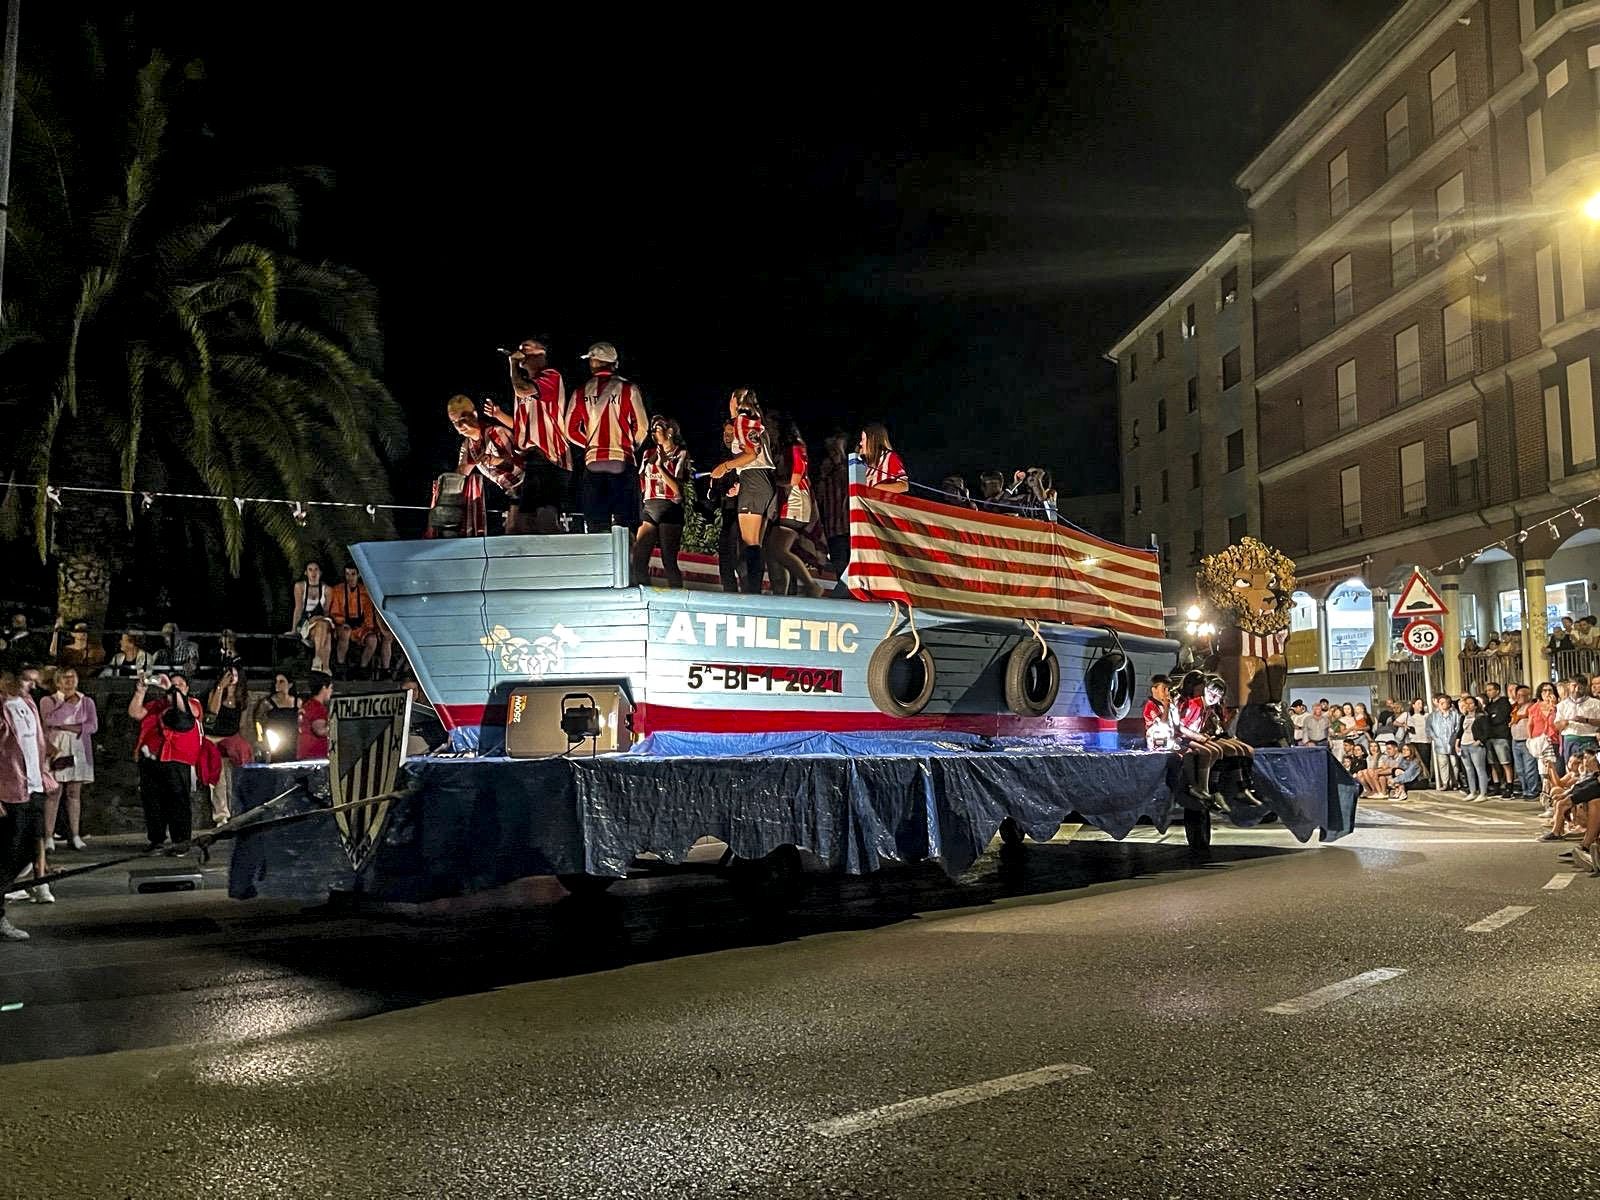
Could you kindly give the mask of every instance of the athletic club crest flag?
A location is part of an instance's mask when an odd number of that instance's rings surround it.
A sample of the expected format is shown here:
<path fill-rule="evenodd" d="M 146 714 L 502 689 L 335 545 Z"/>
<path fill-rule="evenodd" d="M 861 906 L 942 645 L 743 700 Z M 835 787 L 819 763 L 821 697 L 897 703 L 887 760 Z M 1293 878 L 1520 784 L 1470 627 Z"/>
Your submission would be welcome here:
<path fill-rule="evenodd" d="M 335 819 L 343 847 L 354 870 L 360 872 L 370 860 L 386 826 L 404 757 L 412 697 L 410 692 L 400 691 L 332 697 L 329 708 L 329 784 Z"/>

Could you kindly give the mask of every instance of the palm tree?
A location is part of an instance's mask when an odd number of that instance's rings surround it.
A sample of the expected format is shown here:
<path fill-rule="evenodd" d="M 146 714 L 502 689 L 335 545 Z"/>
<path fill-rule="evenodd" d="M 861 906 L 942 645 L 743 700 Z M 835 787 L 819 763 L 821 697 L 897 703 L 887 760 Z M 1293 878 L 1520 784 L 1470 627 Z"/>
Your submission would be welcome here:
<path fill-rule="evenodd" d="M 44 79 L 24 76 L 18 95 L 18 135 L 7 312 L 0 314 L 0 397 L 22 415 L 11 479 L 38 487 L 31 497 L 15 488 L 5 498 L 12 537 L 28 533 L 41 560 L 56 559 L 59 617 L 102 625 L 140 503 L 66 493 L 59 504 L 47 500 L 43 485 L 80 484 L 241 497 L 380 501 L 387 497 L 387 465 L 403 448 L 402 417 L 379 377 L 382 349 L 373 288 L 354 270 L 294 256 L 304 179 L 276 178 L 197 203 L 191 199 L 207 163 L 172 125 L 172 109 L 195 76 L 153 53 L 133 76 L 131 97 L 115 97 L 117 72 L 93 39 L 97 70 L 70 90 L 71 116 Z M 267 557 L 255 566 L 280 577 L 285 562 L 297 564 L 317 546 L 375 533 L 363 510 L 308 509 L 300 518 L 288 506 L 184 501 L 207 532 L 204 540 L 237 576 L 251 547 Z"/>

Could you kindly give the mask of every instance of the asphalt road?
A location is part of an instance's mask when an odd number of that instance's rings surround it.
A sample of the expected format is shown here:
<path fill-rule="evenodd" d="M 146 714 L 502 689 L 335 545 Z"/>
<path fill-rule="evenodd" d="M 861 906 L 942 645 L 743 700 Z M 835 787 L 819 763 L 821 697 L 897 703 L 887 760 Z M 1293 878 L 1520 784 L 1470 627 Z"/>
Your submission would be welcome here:
<path fill-rule="evenodd" d="M 60 885 L 57 906 L 13 906 L 35 940 L 0 953 L 0 1196 L 416 1197 L 835 1196 L 1556 1197 L 1600 1195 L 1599 879 L 1573 872 L 1537 843 L 1529 805 L 1424 798 L 1366 806 L 1358 833 L 1329 847 L 1301 847 L 1280 830 L 1221 834 L 1210 865 L 1195 866 L 1176 835 L 1029 846 L 1020 867 L 989 856 L 959 885 L 930 868 L 859 880 L 814 877 L 787 913 L 699 872 L 622 884 L 598 904 L 555 903 L 553 885 L 417 914 L 355 914 L 229 902 L 217 892 L 128 899 L 106 882 Z"/>

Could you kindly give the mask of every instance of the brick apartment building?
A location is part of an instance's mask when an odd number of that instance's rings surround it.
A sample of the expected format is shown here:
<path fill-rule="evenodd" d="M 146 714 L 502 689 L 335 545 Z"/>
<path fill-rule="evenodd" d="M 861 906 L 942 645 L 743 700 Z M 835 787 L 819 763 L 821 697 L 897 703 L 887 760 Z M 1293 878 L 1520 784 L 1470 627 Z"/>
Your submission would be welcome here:
<path fill-rule="evenodd" d="M 1572 506 L 1599 494 L 1595 363 L 1600 361 L 1600 204 L 1584 209 L 1600 188 L 1600 3 L 1551 0 L 1408 0 L 1357 50 L 1239 175 L 1250 219 L 1260 535 L 1298 561 L 1302 584 L 1290 663 L 1321 680 L 1384 672 L 1395 631 L 1387 596 L 1414 565 L 1427 570 L 1451 606 L 1442 661 L 1449 686 L 1461 686 L 1460 637 L 1508 629 L 1521 638 L 1522 677 L 1543 677 L 1545 622 L 1556 614 L 1587 612 L 1600 574 L 1600 536 L 1572 517 Z"/>
<path fill-rule="evenodd" d="M 1123 533 L 1128 544 L 1159 546 L 1167 603 L 1181 609 L 1193 599 L 1193 569 L 1202 556 L 1260 529 L 1256 474 L 1251 323 L 1250 236 L 1243 232 L 1233 236 L 1105 355 L 1118 366 L 1119 434 L 1123 468 Z"/>

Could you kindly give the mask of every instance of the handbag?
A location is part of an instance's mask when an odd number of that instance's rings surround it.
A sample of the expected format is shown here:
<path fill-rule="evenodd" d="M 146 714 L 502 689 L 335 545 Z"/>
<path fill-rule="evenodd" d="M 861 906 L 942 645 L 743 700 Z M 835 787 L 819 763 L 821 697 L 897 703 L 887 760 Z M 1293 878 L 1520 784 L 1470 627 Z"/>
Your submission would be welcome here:
<path fill-rule="evenodd" d="M 49 735 L 49 742 L 52 753 L 49 762 L 49 768 L 52 773 L 69 770 L 75 767 L 77 762 L 73 735 L 66 730 L 59 730 Z"/>
<path fill-rule="evenodd" d="M 1540 758 L 1550 750 L 1550 740 L 1548 735 L 1540 734 L 1529 737 L 1526 742 L 1526 753 L 1535 758 Z"/>

